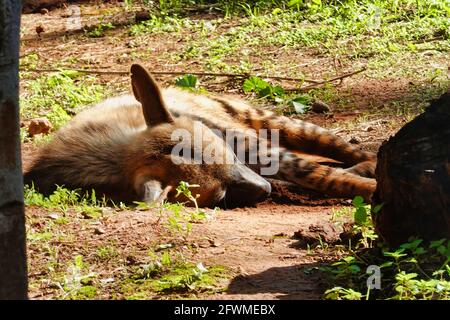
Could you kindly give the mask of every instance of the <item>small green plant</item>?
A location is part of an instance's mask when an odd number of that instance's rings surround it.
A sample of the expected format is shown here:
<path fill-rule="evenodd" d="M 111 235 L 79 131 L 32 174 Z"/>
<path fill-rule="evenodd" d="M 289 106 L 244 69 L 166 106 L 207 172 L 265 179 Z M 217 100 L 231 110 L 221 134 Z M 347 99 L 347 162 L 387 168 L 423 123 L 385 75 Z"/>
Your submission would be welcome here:
<path fill-rule="evenodd" d="M 52 124 L 54 129 L 58 129 L 64 125 L 69 121 L 70 121 L 71 117 L 62 107 L 58 105 L 53 105 L 52 108 L 51 112 L 46 115 L 48 119 Z"/>
<path fill-rule="evenodd" d="M 194 91 L 197 87 L 198 82 L 198 78 L 196 76 L 189 74 L 188 74 L 181 77 L 178 77 L 175 81 L 176 86 L 190 91 Z"/>
<path fill-rule="evenodd" d="M 199 210 L 197 199 L 201 196 L 197 193 L 194 197 L 191 191 L 191 188 L 199 188 L 200 186 L 201 185 L 194 184 L 192 185 L 187 182 L 183 181 L 182 180 L 176 190 L 177 191 L 176 196 L 177 197 L 181 195 L 182 194 L 183 195 L 191 201 L 195 206 L 196 212 L 200 211 Z"/>
<path fill-rule="evenodd" d="M 268 99 L 275 102 L 275 103 L 288 105 L 295 113 L 299 114 L 303 114 L 309 111 L 311 103 L 314 101 L 309 95 L 305 94 L 291 97 L 287 95 L 284 89 L 280 86 L 275 86 L 264 80 L 256 76 L 252 76 L 244 81 L 243 90 L 246 94 L 252 92 L 257 94 L 258 98 L 263 99 L 263 98 Z"/>
<path fill-rule="evenodd" d="M 361 300 L 363 295 L 359 292 L 355 291 L 352 289 L 348 289 L 340 287 L 335 287 L 327 290 L 324 295 L 325 295 L 325 299 L 336 300 Z"/>
<path fill-rule="evenodd" d="M 116 249 L 112 246 L 102 246 L 98 248 L 96 252 L 97 257 L 101 260 L 109 260 L 117 256 L 118 253 L 117 253 Z"/>
<path fill-rule="evenodd" d="M 53 233 L 49 231 L 38 232 L 34 232 L 32 231 L 27 233 L 27 240 L 32 241 L 30 242 L 37 241 L 44 241 L 44 242 L 48 241 L 53 238 Z"/>
<path fill-rule="evenodd" d="M 99 24 L 93 29 L 91 31 L 87 32 L 87 36 L 93 38 L 97 38 L 104 37 L 105 35 L 105 31 L 114 29 L 116 27 L 111 23 L 103 23 Z"/>
<path fill-rule="evenodd" d="M 259 98 L 268 98 L 274 100 L 281 99 L 285 94 L 284 89 L 280 86 L 274 86 L 264 80 L 256 76 L 252 76 L 244 81 L 243 87 L 243 91 L 246 93 L 252 92 L 256 93 Z"/>
<path fill-rule="evenodd" d="M 360 233 L 362 237 L 359 241 L 359 244 L 364 248 L 368 248 L 372 247 L 373 243 L 378 237 L 374 230 L 371 213 L 376 214 L 381 210 L 382 205 L 378 205 L 372 208 L 372 206 L 365 204 L 363 197 L 358 196 L 353 199 L 352 204 L 354 208 L 353 216 L 354 218 L 354 224 L 353 228 L 355 233 Z"/>
<path fill-rule="evenodd" d="M 83 260 L 83 256 L 77 255 L 74 259 L 73 263 L 70 263 L 68 267 L 62 283 L 61 288 L 64 292 L 63 298 L 74 299 L 93 299 L 98 291 L 94 285 L 93 287 L 93 280 L 96 278 L 97 274 L 93 272 L 89 271 L 89 267 Z"/>
<path fill-rule="evenodd" d="M 192 230 L 192 223 L 197 223 L 207 218 L 206 213 L 198 207 L 197 199 L 199 198 L 198 193 L 194 196 L 191 190 L 193 188 L 199 188 L 199 185 L 192 185 L 186 182 L 182 181 L 176 189 L 176 197 L 182 195 L 190 201 L 195 207 L 194 211 L 188 208 L 181 202 L 171 203 L 166 202 L 161 206 L 159 208 L 159 213 L 160 217 L 166 215 L 167 217 L 166 225 L 169 231 L 174 235 L 180 235 L 184 243 L 187 242 L 189 236 Z M 146 204 L 138 203 L 138 208 L 146 210 L 150 207 Z"/>
<path fill-rule="evenodd" d="M 166 224 L 170 232 L 174 235 L 181 235 L 183 242 L 187 242 L 187 240 L 192 230 L 191 215 L 187 214 L 186 209 L 183 204 L 178 203 L 174 204 L 168 203 L 164 205 L 164 209 L 166 209 L 168 213 L 167 222 Z"/>
<path fill-rule="evenodd" d="M 450 241 L 443 239 L 431 242 L 428 246 L 422 246 L 422 239 L 416 239 L 404 244 L 394 251 L 381 250 L 381 255 L 380 251 L 354 252 L 352 256 L 347 257 L 325 269 L 329 275 L 332 275 L 333 283 L 341 284 L 326 291 L 325 298 L 330 299 L 351 299 L 357 297 L 361 299 L 372 299 L 383 298 L 404 300 L 425 299 L 450 299 L 450 267 L 448 263 L 450 255 Z M 381 290 L 370 290 L 366 285 L 367 276 L 366 271 L 369 265 L 379 266 L 381 272 Z M 439 252 L 436 248 L 436 243 L 441 243 L 442 247 Z"/>
<path fill-rule="evenodd" d="M 313 100 L 309 95 L 306 94 L 293 98 L 290 102 L 296 114 L 303 114 L 307 113 L 310 109 L 310 105 L 311 105 Z"/>

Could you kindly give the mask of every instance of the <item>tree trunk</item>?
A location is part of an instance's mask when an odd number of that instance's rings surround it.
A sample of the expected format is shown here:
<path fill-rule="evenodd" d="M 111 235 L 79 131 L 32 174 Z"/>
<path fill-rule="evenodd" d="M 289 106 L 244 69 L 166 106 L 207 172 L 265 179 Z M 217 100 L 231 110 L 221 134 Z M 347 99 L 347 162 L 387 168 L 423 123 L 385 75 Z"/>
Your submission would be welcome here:
<path fill-rule="evenodd" d="M 377 189 L 373 198 L 373 204 L 383 204 L 381 211 L 373 216 L 377 233 L 390 245 L 395 246 L 408 241 L 409 237 L 414 236 L 428 241 L 444 238 L 450 239 L 450 91 L 432 102 L 429 108 L 421 115 L 403 127 L 399 132 L 380 148 L 378 155 L 378 163 L 376 171 L 377 181 Z"/>
<path fill-rule="evenodd" d="M 0 299 L 27 299 L 27 273 L 25 239 L 25 226 L 23 196 L 23 182 L 21 161 L 18 94 L 19 83 L 18 72 L 21 1 L 15 0 L 0 0 Z"/>
<path fill-rule="evenodd" d="M 35 12 L 43 8 L 47 8 L 63 4 L 64 3 L 69 2 L 66 0 L 23 0 L 23 11 L 24 13 L 28 13 Z"/>

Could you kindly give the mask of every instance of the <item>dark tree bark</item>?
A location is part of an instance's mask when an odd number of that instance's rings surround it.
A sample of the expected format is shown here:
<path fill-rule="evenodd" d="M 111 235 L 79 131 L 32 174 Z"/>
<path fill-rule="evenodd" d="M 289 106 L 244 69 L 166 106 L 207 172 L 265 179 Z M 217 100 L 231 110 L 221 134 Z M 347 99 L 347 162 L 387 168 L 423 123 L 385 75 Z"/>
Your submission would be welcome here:
<path fill-rule="evenodd" d="M 23 196 L 23 183 L 20 144 L 18 90 L 19 86 L 18 72 L 21 1 L 15 0 L 0 0 L 0 299 L 27 299 L 27 273 L 25 239 L 25 226 Z"/>
<path fill-rule="evenodd" d="M 56 6 L 69 2 L 70 1 L 64 0 L 23 0 L 23 12 L 25 13 L 29 13 L 38 11 L 43 8 L 48 8 Z"/>
<path fill-rule="evenodd" d="M 414 236 L 425 240 L 450 239 L 450 91 L 431 103 L 425 112 L 403 127 L 399 132 L 380 148 L 378 155 L 378 162 L 376 173 L 378 186 L 373 198 L 373 204 L 383 204 L 381 212 L 373 215 L 377 232 L 389 245 L 395 246 L 408 241 L 409 237 Z"/>

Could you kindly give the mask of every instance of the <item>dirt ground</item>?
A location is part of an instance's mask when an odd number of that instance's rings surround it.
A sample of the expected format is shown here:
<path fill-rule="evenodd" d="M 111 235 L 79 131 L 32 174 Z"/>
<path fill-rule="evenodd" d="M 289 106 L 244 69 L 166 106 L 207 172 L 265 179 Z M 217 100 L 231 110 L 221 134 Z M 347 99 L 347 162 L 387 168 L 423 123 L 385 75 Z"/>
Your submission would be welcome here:
<path fill-rule="evenodd" d="M 224 265 L 232 271 L 232 276 L 224 282 L 225 291 L 202 296 L 211 299 L 319 299 L 323 293 L 323 278 L 307 271 L 319 267 L 321 263 L 333 261 L 339 258 L 339 253 L 334 250 L 317 249 L 312 252 L 300 244 L 294 233 L 309 226 L 329 224 L 333 211 L 350 205 L 349 200 L 327 199 L 313 193 L 278 184 L 271 198 L 255 207 L 211 212 L 211 219 L 193 226 L 191 241 L 198 249 L 185 254 L 205 265 Z M 38 69 L 58 67 L 123 70 L 133 61 L 140 60 L 157 70 L 175 71 L 180 70 L 203 71 L 195 60 L 190 64 L 167 61 L 166 54 L 183 48 L 185 39 L 182 34 L 168 38 L 163 34 L 147 35 L 139 39 L 139 43 L 123 29 L 117 28 L 108 32 L 106 37 L 96 38 L 85 37 L 82 31 L 65 32 L 65 9 L 57 9 L 44 14 L 27 14 L 23 16 L 21 57 L 26 57 L 33 53 L 39 55 Z M 379 145 L 409 119 L 403 115 L 382 115 L 384 107 L 391 101 L 410 101 L 416 98 L 408 93 L 412 87 L 420 91 L 420 84 L 398 77 L 379 79 L 359 75 L 345 80 L 337 89 L 336 94 L 347 98 L 351 107 L 340 109 L 330 114 L 308 114 L 302 118 L 314 123 L 334 129 L 337 134 L 348 140 L 354 139 L 362 148 L 376 151 Z M 52 242 L 62 259 L 77 252 L 85 253 L 100 243 L 114 240 L 121 252 L 131 252 L 138 260 L 144 257 L 150 243 L 160 242 L 163 235 L 155 212 L 134 210 L 119 212 L 77 229 L 81 224 L 69 223 L 64 228 L 78 238 L 70 242 Z M 302 66 L 302 72 L 313 78 L 324 78 L 336 72 L 336 61 L 327 56 L 317 56 L 312 50 L 295 53 L 281 50 L 270 55 L 276 55 L 280 62 L 278 74 L 288 73 L 292 61 Z M 46 256 L 29 245 L 31 281 L 41 281 L 31 288 L 31 299 L 46 299 L 55 297 L 55 288 L 44 282 L 45 272 L 38 262 Z M 95 25 L 99 20 L 98 16 L 106 10 L 111 13 L 110 19 L 116 19 L 113 4 L 84 8 L 84 25 Z M 111 91 L 128 91 L 128 79 L 126 75 L 99 75 L 100 81 L 108 86 Z M 239 86 L 231 82 L 219 82 L 207 79 L 202 83 L 208 90 L 237 94 Z M 27 213 L 30 228 L 37 228 L 48 219 L 48 211 L 28 206 Z M 31 143 L 26 143 L 23 148 L 24 166 L 28 166 L 37 148 Z M 369 107 L 375 115 L 362 121 L 358 120 Z M 167 85 L 173 81 L 173 77 L 163 75 L 158 79 Z M 104 277 L 112 277 L 117 271 L 105 268 L 102 272 Z M 40 74 L 27 74 L 23 80 L 32 79 Z M 341 72 L 358 66 L 343 65 Z M 254 57 L 255 64 L 269 56 Z M 135 55 L 140 50 L 146 55 Z M 44 30 L 38 34 L 39 29 L 39 25 Z M 99 298 L 113 298 L 105 295 Z M 229 24 L 239 24 L 236 20 Z"/>

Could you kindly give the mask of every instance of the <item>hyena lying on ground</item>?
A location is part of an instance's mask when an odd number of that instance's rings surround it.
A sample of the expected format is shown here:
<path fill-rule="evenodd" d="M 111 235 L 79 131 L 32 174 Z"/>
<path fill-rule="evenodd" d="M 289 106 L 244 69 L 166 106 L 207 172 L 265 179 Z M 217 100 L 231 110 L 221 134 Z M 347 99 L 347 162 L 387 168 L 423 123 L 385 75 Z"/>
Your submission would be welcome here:
<path fill-rule="evenodd" d="M 359 150 L 323 128 L 300 120 L 292 119 L 253 107 L 240 100 L 231 97 L 198 95 L 173 88 L 161 90 L 146 70 L 139 65 L 132 65 L 131 76 L 134 97 L 130 95 L 109 99 L 81 113 L 56 133 L 52 141 L 42 149 L 24 178 L 27 184 L 33 183 L 38 190 L 47 194 L 53 191 L 56 185 L 87 190 L 93 189 L 115 200 L 152 202 L 158 200 L 183 201 L 176 197 L 175 189 L 182 180 L 201 186 L 194 191 L 200 195 L 197 203 L 201 206 L 213 206 L 221 204 L 230 207 L 255 204 L 271 193 L 271 184 L 259 174 L 265 170 L 268 178 L 283 180 L 333 196 L 348 197 L 360 195 L 369 200 L 377 185 L 373 177 L 376 160 L 375 154 Z M 306 160 L 308 154 L 320 155 L 339 163 L 342 168 L 337 168 Z"/>

